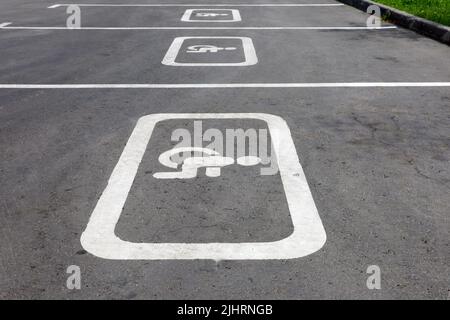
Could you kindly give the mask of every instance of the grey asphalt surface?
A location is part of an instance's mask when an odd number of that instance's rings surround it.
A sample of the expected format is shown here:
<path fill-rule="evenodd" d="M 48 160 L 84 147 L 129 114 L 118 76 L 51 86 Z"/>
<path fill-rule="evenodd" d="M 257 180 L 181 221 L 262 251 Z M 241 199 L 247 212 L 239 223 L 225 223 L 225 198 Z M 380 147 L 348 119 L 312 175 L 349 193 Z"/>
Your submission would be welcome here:
<path fill-rule="evenodd" d="M 449 299 L 450 250 L 450 89 L 446 87 L 390 88 L 98 89 L 0 90 L 0 299 L 91 299 L 95 298 L 140 299 Z M 249 112 L 274 114 L 286 119 L 328 239 L 321 250 L 302 258 L 287 260 L 210 261 L 206 260 L 118 261 L 101 259 L 83 250 L 79 239 L 139 117 L 155 113 L 218 113 Z M 0 84 L 170 83 L 355 82 L 411 81 L 430 82 L 450 81 L 450 48 L 404 29 L 366 30 L 0 30 Z M 292 227 L 279 176 L 260 178 L 255 169 L 231 168 L 223 173 L 223 179 L 202 177 L 184 182 L 152 180 L 157 156 L 169 146 L 172 128 L 192 128 L 191 121 L 158 126 L 145 155 L 115 233 L 131 241 L 175 242 L 180 241 L 211 242 L 274 241 L 290 234 Z M 231 36 L 252 38 L 259 64 L 245 67 L 179 67 L 162 65 L 162 60 L 175 36 Z M 367 15 L 353 8 L 344 6 L 319 8 L 239 7 L 243 20 L 232 26 L 365 26 Z M 82 8 L 82 26 L 184 26 L 180 19 L 187 7 L 162 8 Z M 47 9 L 51 1 L 1 0 L 0 22 L 12 22 L 14 26 L 65 26 L 65 8 Z M 66 268 L 71 265 L 81 266 L 82 290 L 66 289 Z M 370 264 L 381 267 L 382 290 L 368 290 L 366 269 Z M 111 0 L 107 3 L 132 3 L 128 0 Z M 320 3 L 316 0 L 302 0 L 297 3 Z M 183 3 L 204 3 L 208 1 L 187 1 Z M 240 127 L 260 124 L 239 123 Z M 196 27 L 206 23 L 189 23 Z M 225 3 L 244 3 L 236 0 Z"/>

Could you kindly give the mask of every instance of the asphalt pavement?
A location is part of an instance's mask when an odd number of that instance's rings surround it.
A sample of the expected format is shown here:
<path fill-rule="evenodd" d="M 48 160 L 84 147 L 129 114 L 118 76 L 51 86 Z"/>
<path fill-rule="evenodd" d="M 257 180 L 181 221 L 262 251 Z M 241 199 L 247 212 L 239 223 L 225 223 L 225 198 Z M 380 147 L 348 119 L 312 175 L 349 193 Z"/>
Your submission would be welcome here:
<path fill-rule="evenodd" d="M 117 0 L 81 2 L 81 29 L 66 29 L 67 7 L 51 1 L 1 0 L 0 11 L 0 299 L 448 299 L 450 266 L 450 52 L 448 46 L 384 22 L 378 28 L 367 27 L 368 14 L 331 0 L 251 1 L 228 0 L 224 3 L 192 0 L 170 2 Z M 201 119 L 203 131 L 237 129 L 269 132 L 268 142 L 276 151 L 280 171 L 271 175 L 261 175 L 264 164 L 239 165 L 237 160 L 218 171 L 200 169 L 192 178 L 161 179 L 155 173 L 181 171 L 183 167 L 166 168 L 159 157 L 177 143 L 171 136 L 179 129 L 192 134 Z M 67 287 L 69 265 L 81 268 L 81 288 L 72 290 Z M 381 289 L 368 289 L 369 265 L 380 267 Z"/>

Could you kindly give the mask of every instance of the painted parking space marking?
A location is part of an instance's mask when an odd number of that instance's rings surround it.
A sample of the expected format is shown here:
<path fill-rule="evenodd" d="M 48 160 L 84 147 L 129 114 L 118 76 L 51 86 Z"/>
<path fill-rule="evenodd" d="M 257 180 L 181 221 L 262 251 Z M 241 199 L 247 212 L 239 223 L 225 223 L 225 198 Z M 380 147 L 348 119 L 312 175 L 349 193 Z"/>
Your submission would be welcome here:
<path fill-rule="evenodd" d="M 237 22 L 241 21 L 241 16 L 239 10 L 235 9 L 187 9 L 181 19 L 181 21 L 186 22 Z"/>
<path fill-rule="evenodd" d="M 170 66 L 249 66 L 257 64 L 258 60 L 252 40 L 247 37 L 176 37 L 172 43 L 163 59 L 162 64 Z"/>
<path fill-rule="evenodd" d="M 319 250 L 324 244 L 326 240 L 326 234 L 313 199 L 305 176 L 297 155 L 296 149 L 286 122 L 280 117 L 268 114 L 256 113 L 202 113 L 194 114 L 154 114 L 140 118 L 125 147 L 113 171 L 106 188 L 99 199 L 86 228 L 81 237 L 81 242 L 84 249 L 96 256 L 107 259 L 130 260 L 172 260 L 185 259 L 242 260 L 291 259 L 306 256 Z M 292 234 L 281 240 L 272 242 L 238 243 L 134 243 L 118 238 L 115 233 L 115 229 L 118 222 L 155 127 L 158 122 L 177 119 L 190 119 L 239 120 L 243 119 L 262 120 L 267 124 L 273 147 L 293 226 Z M 213 177 L 219 177 L 212 172 Z"/>
<path fill-rule="evenodd" d="M 339 83 L 184 83 L 162 84 L 121 84 L 117 83 L 105 84 L 0 84 L 0 89 L 89 89 L 210 89 L 214 88 L 229 89 L 252 88 L 324 88 L 324 89 L 331 88 L 396 88 L 400 87 L 409 88 L 432 87 L 450 87 L 450 82 L 343 82 Z"/>

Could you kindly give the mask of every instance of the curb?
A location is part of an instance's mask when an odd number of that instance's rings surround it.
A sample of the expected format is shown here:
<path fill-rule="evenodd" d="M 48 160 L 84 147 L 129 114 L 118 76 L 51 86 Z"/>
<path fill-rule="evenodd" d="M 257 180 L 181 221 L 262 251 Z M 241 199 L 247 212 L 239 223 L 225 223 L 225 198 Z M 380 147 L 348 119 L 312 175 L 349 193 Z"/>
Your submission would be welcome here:
<path fill-rule="evenodd" d="M 367 12 L 367 8 L 372 5 L 377 5 L 381 10 L 381 16 L 385 19 L 397 25 L 411 30 L 428 37 L 448 45 L 450 45 L 450 28 L 445 26 L 404 12 L 369 0 L 336 0 L 338 1 L 356 8 L 365 12 Z"/>

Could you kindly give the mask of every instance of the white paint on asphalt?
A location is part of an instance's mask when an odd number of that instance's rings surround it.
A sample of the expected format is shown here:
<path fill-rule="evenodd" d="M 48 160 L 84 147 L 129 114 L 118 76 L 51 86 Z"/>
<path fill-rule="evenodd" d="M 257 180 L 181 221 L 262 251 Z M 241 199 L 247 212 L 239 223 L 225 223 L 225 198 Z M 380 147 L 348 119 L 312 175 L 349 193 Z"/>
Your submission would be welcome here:
<path fill-rule="evenodd" d="M 107 259 L 130 260 L 166 260 L 189 259 L 235 260 L 290 259 L 305 256 L 317 251 L 323 246 L 326 240 L 326 234 L 319 216 L 293 142 L 290 131 L 285 121 L 280 117 L 268 114 L 257 113 L 209 113 L 189 114 L 154 114 L 140 118 L 126 145 L 122 154 L 91 216 L 87 226 L 81 237 L 81 242 L 84 249 L 97 256 Z M 116 225 L 120 218 L 122 211 L 155 127 L 158 122 L 173 119 L 255 119 L 265 121 L 269 129 L 294 230 L 287 238 L 273 242 L 235 243 L 133 243 L 118 238 L 115 233 Z"/>
<path fill-rule="evenodd" d="M 211 37 L 179 37 L 175 38 L 168 50 L 162 61 L 162 64 L 170 66 L 249 66 L 254 65 L 258 63 L 258 59 L 255 51 L 253 43 L 251 38 L 245 37 L 230 37 L 215 36 Z M 244 54 L 244 61 L 240 62 L 220 62 L 222 63 L 214 62 L 177 62 L 176 60 L 181 48 L 186 40 L 209 40 L 207 39 L 215 40 L 240 40 Z M 221 48 L 210 46 L 223 51 L 233 48 L 233 47 L 226 48 L 228 47 Z M 205 53 L 210 55 L 215 53 Z M 228 51 L 234 51 L 233 49 Z M 215 51 L 216 54 L 219 51 Z"/>
<path fill-rule="evenodd" d="M 6 23 L 1 23 L 0 26 L 0 28 L 2 28 L 12 24 L 11 22 L 4 22 Z"/>
<path fill-rule="evenodd" d="M 187 9 L 181 19 L 181 21 L 186 22 L 238 22 L 242 20 L 239 10 L 235 9 L 205 9 Z M 226 20 L 224 19 L 212 19 L 218 16 L 220 17 L 220 14 L 222 14 L 231 18 Z M 199 17 L 200 14 L 203 14 L 203 17 L 209 17 L 209 19 L 196 19 L 195 16 Z M 222 12 L 218 14 L 215 12 Z M 213 10 L 214 12 L 209 12 Z"/>
<path fill-rule="evenodd" d="M 226 89 L 245 88 L 365 88 L 375 88 L 380 87 L 384 88 L 395 87 L 450 87 L 450 82 L 343 82 L 341 83 L 221 83 L 213 84 L 215 83 L 204 84 L 200 83 L 148 84 L 86 84 L 0 84 L 0 89 L 209 89 L 222 88 Z"/>
<path fill-rule="evenodd" d="M 325 27 L 304 27 L 296 26 L 266 27 L 180 27 L 110 27 L 83 27 L 74 29 L 65 27 L 54 27 L 10 26 L 3 27 L 0 25 L 0 30 L 66 30 L 70 31 L 91 30 L 165 30 L 380 30 L 397 29 L 397 26 L 392 26 L 372 27 L 362 26 L 358 27 L 354 26 L 350 27 L 350 26 L 341 27 L 337 26 Z"/>
<path fill-rule="evenodd" d="M 221 174 L 221 168 L 235 163 L 234 159 L 230 157 L 224 157 L 218 152 L 211 149 L 199 147 L 182 147 L 180 148 L 174 148 L 162 153 L 158 159 L 161 164 L 169 168 L 177 169 L 180 164 L 172 160 L 172 157 L 179 154 L 197 152 L 200 156 L 186 157 L 181 164 L 181 171 L 175 172 L 158 172 L 153 175 L 154 178 L 159 179 L 191 179 L 197 177 L 199 168 L 205 168 L 205 175 L 209 177 L 219 177 Z M 254 156 L 244 156 L 236 159 L 236 163 L 243 166 L 253 166 L 262 163 L 262 159 Z"/>
<path fill-rule="evenodd" d="M 194 147 L 186 147 L 182 148 L 174 148 L 162 153 L 158 159 L 160 163 L 170 168 L 178 168 L 178 163 L 172 161 L 171 157 L 176 154 L 187 152 L 196 152 L 200 153 L 200 156 L 188 157 L 182 161 L 181 167 L 181 171 L 159 172 L 156 173 L 152 176 L 157 179 L 191 179 L 197 177 L 199 168 L 205 168 L 205 175 L 209 177 L 219 177 L 221 174 L 221 168 L 235 163 L 233 158 L 220 156 L 222 155 L 214 150 L 206 148 Z"/>
<path fill-rule="evenodd" d="M 330 3 L 317 4 L 313 3 L 309 4 L 269 4 L 271 3 L 263 4 L 235 4 L 229 3 L 231 4 L 71 4 L 83 7 L 202 7 L 200 6 L 209 7 L 333 7 L 344 6 L 344 4 Z M 70 4 L 57 4 L 47 7 L 50 9 L 72 5 Z"/>

